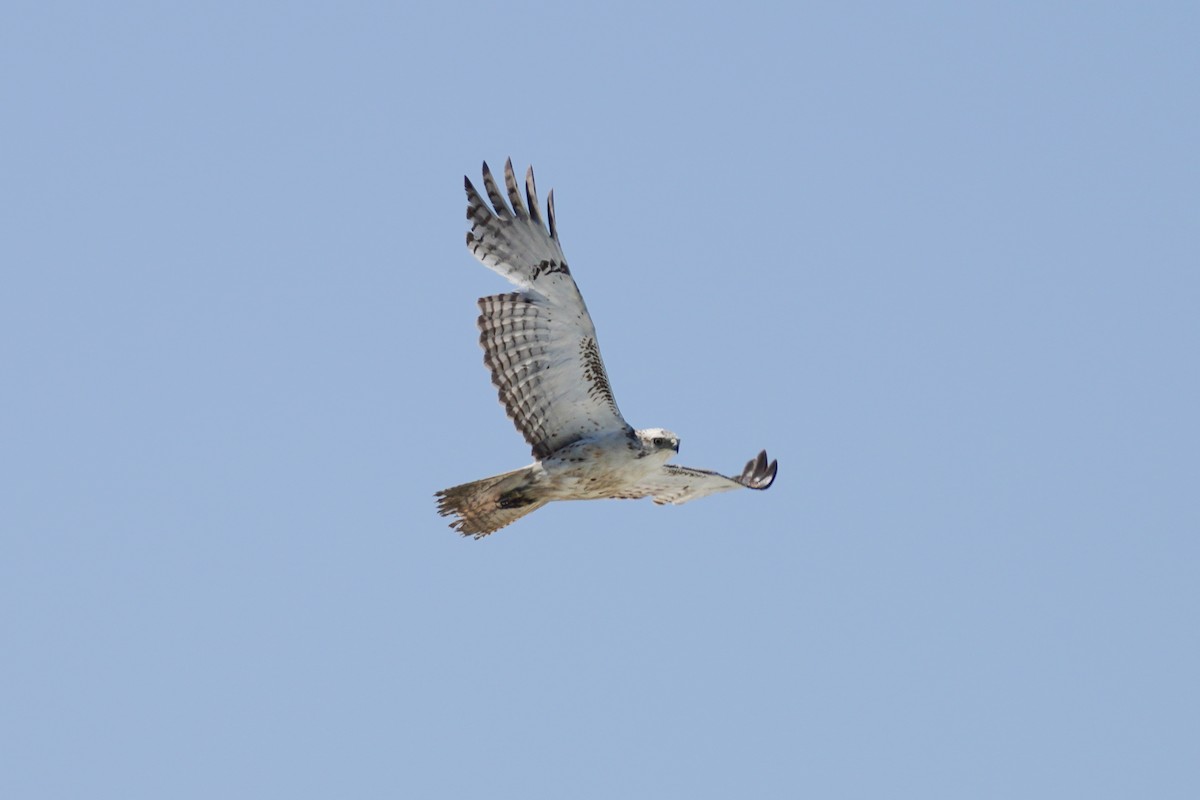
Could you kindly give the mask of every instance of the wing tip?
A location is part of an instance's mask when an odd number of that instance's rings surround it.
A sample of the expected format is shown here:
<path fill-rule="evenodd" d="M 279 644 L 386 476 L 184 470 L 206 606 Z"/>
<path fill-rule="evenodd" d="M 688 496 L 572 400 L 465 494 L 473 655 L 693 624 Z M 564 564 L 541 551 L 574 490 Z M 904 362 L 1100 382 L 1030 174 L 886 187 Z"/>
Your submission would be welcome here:
<path fill-rule="evenodd" d="M 739 481 L 748 488 L 759 490 L 764 490 L 773 485 L 778 469 L 778 464 L 777 460 L 768 461 L 767 453 L 764 449 L 754 458 L 748 461 Z"/>
<path fill-rule="evenodd" d="M 505 159 L 503 174 L 505 191 L 501 192 L 487 161 L 483 160 L 481 166 L 484 191 L 491 202 L 491 208 L 483 199 L 483 195 L 474 185 L 469 176 L 464 175 L 464 187 L 468 196 L 467 218 L 476 223 L 483 223 L 494 217 L 504 220 L 515 218 L 521 220 L 530 220 L 544 227 L 548 227 L 550 239 L 554 241 L 558 239 L 553 189 L 548 194 L 545 216 L 538 200 L 534 170 L 531 164 L 526 170 L 523 197 L 518 184 L 511 157 Z"/>

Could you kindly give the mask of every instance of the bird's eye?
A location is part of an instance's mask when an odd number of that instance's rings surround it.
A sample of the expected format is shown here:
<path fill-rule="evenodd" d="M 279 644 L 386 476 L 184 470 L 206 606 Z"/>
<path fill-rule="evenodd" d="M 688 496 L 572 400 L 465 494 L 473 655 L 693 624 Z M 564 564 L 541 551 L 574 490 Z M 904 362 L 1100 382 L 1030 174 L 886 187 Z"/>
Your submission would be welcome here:
<path fill-rule="evenodd" d="M 653 440 L 653 444 L 657 446 L 661 446 L 664 442 L 664 439 L 660 437 L 655 437 Z"/>

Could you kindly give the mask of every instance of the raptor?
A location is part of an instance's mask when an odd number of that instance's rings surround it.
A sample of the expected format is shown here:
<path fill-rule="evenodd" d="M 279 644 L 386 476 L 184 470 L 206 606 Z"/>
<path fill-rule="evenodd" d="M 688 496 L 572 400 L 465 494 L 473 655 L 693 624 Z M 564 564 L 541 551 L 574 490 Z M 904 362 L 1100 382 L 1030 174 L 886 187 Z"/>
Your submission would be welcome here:
<path fill-rule="evenodd" d="M 466 235 L 467 246 L 477 259 L 515 285 L 520 291 L 480 298 L 478 325 L 485 363 L 509 417 L 531 447 L 534 463 L 516 470 L 438 491 L 438 513 L 454 518 L 450 526 L 462 534 L 482 538 L 551 502 L 561 500 L 651 497 L 656 504 L 678 504 L 719 492 L 743 488 L 765 490 L 773 484 L 778 466 L 762 451 L 736 476 L 666 463 L 679 451 L 680 438 L 664 428 L 634 429 L 620 413 L 602 360 L 593 323 L 561 249 L 556 222 L 553 190 L 548 194 L 545 220 L 541 214 L 532 168 L 527 171 L 522 195 L 510 161 L 505 164 L 503 193 L 486 163 L 482 164 L 483 184 L 490 206 L 468 178 L 464 178 L 470 229 Z"/>

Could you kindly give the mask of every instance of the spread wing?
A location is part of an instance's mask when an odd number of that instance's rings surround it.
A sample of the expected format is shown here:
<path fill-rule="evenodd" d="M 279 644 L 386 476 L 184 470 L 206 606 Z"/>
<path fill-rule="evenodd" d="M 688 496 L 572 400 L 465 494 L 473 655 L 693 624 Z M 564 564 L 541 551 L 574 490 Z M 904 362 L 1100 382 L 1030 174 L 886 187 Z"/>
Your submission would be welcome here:
<path fill-rule="evenodd" d="M 762 450 L 759 455 L 748 462 L 740 476 L 728 477 L 715 472 L 668 464 L 664 465 L 660 472 L 643 481 L 622 497 L 637 498 L 651 496 L 656 504 L 681 504 L 711 494 L 741 488 L 764 490 L 772 486 L 777 470 L 777 462 L 773 460 L 768 463 L 766 452 Z"/>
<path fill-rule="evenodd" d="M 507 203 L 486 163 L 482 164 L 484 187 L 493 207 L 489 207 L 468 178 L 464 178 L 471 228 L 465 239 L 475 258 L 519 287 L 523 291 L 481 298 L 478 324 L 484 357 L 504 408 L 539 460 L 581 438 L 601 432 L 632 430 L 619 412 L 600 354 L 593 323 L 563 255 L 558 238 L 552 191 L 548 197 L 548 228 L 541 217 L 532 168 L 526 174 L 524 201 L 519 191 L 510 159 L 504 168 Z"/>

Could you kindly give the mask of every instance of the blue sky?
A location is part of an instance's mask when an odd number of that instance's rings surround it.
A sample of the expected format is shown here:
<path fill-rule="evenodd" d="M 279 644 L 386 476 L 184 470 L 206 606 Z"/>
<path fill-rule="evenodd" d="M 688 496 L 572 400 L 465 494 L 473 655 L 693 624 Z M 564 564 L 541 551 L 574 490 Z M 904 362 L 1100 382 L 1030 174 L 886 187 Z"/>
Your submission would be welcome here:
<path fill-rule="evenodd" d="M 1200 790 L 1200 458 L 1198 347 L 1200 15 L 1193 4 L 610 4 L 602 8 L 463 2 L 418 9 L 395 4 L 10 3 L 0 25 L 0 263 L 0 639 L 0 795 L 7 797 L 913 797 L 1195 797 Z M 682 436 L 681 464 L 734 471 L 763 446 L 781 463 L 777 485 L 668 509 L 641 502 L 554 504 L 481 543 L 458 538 L 435 513 L 434 490 L 529 463 L 527 449 L 498 406 L 477 345 L 474 299 L 508 287 L 466 253 L 462 176 L 507 158 L 536 167 L 542 194 L 555 187 L 561 241 L 594 317 L 619 405 L 634 426 L 666 426 Z"/>

